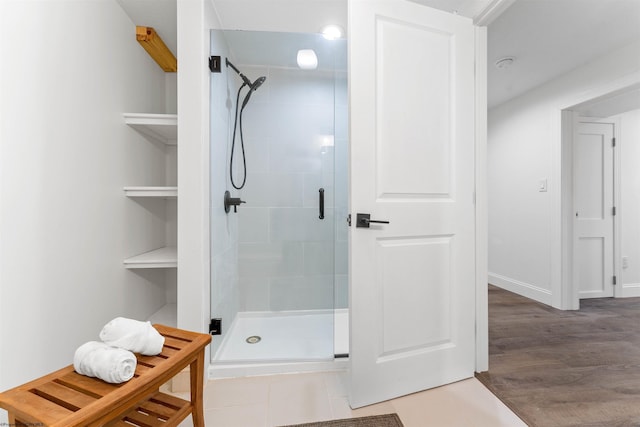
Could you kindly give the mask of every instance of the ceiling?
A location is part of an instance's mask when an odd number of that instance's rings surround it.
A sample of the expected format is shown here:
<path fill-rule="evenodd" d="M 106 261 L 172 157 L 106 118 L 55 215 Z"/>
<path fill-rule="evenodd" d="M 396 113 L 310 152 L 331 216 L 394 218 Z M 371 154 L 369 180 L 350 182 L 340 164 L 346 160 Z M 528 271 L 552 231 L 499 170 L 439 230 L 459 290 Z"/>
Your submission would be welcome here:
<path fill-rule="evenodd" d="M 304 49 L 313 49 L 318 59 L 318 70 L 347 71 L 347 45 L 346 40 L 326 40 L 322 35 L 311 33 L 257 32 L 253 31 L 224 30 L 226 40 L 230 48 L 230 60 L 237 65 L 255 65 L 290 68 L 297 68 L 297 51 Z"/>
<path fill-rule="evenodd" d="M 640 39 L 640 0 L 411 0 L 425 5 L 475 19 L 479 24 L 488 26 L 488 93 L 489 107 L 494 107 L 613 50 Z M 265 31 L 316 33 L 326 23 L 336 23 L 346 28 L 347 22 L 346 0 L 211 0 L 217 11 L 223 28 Z M 176 53 L 176 0 L 117 0 L 135 24 L 154 27 L 172 51 Z M 499 59 L 508 56 L 515 58 L 513 64 L 505 69 L 499 69 L 493 65 Z"/>
<path fill-rule="evenodd" d="M 545 82 L 568 72 L 596 58 L 632 42 L 640 39 L 640 0 L 517 0 L 488 26 L 488 83 L 489 107 L 496 106 Z M 516 59 L 509 68 L 499 69 L 494 66 L 496 60 L 510 55 Z"/>
<path fill-rule="evenodd" d="M 474 19 L 482 17 L 484 11 L 492 8 L 494 4 L 503 3 L 509 4 L 513 2 L 513 0 L 506 1 L 502 0 L 411 0 L 411 1 L 448 12 L 453 13 Z"/>

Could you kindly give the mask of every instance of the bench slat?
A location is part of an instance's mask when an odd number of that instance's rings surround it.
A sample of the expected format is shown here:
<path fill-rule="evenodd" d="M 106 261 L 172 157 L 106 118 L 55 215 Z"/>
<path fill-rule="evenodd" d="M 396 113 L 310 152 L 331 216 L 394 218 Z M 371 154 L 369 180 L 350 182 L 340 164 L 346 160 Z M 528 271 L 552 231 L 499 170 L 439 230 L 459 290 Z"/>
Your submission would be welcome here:
<path fill-rule="evenodd" d="M 162 411 L 160 418 L 168 420 L 160 424 L 162 427 L 176 426 L 187 416 L 191 409 L 191 405 L 188 401 L 159 392 L 157 392 L 143 402 L 135 406 L 134 409 L 123 415 L 120 420 L 108 422 L 103 427 L 132 427 L 133 424 L 126 423 L 122 420 L 128 418 L 131 423 L 139 423 L 144 426 L 149 420 L 138 413 L 133 415 L 132 412 L 137 412 L 138 407 L 143 409 L 141 411 L 152 414 L 157 414 Z"/>
<path fill-rule="evenodd" d="M 59 378 L 57 382 L 91 396 L 100 397 L 104 396 L 114 391 L 118 388 L 118 385 L 110 384 L 98 379 L 81 375 L 74 371 Z"/>
<path fill-rule="evenodd" d="M 132 425 L 125 422 L 121 420 L 117 420 L 109 423 L 104 426 L 107 427 L 132 427 Z"/>
<path fill-rule="evenodd" d="M 170 337 L 178 339 L 189 342 L 193 341 L 194 337 L 193 333 L 187 331 L 175 329 L 171 330 L 165 330 L 163 334 L 166 337 Z"/>
<path fill-rule="evenodd" d="M 157 393 L 149 400 L 156 400 L 160 402 L 164 405 L 176 408 L 178 408 L 183 406 L 190 403 L 180 398 L 163 393 Z"/>
<path fill-rule="evenodd" d="M 47 425 L 51 424 L 67 416 L 73 414 L 73 412 L 46 399 L 30 392 L 31 391 L 23 390 L 16 393 L 6 400 L 9 406 L 15 409 L 16 414 L 16 418 L 26 422 L 32 422 L 36 420 Z"/>
<path fill-rule="evenodd" d="M 38 386 L 34 391 L 35 393 L 44 398 L 73 411 L 80 409 L 94 402 L 96 398 L 59 384 L 55 382 L 52 382 Z"/>
<path fill-rule="evenodd" d="M 135 411 L 130 411 L 125 415 L 124 420 L 132 422 L 135 424 L 146 427 L 162 427 L 165 423 L 157 418 L 158 417 L 148 415 Z"/>
<path fill-rule="evenodd" d="M 138 354 L 136 354 L 136 356 L 138 363 L 142 363 L 154 366 L 156 366 L 162 363 L 165 363 L 167 359 L 162 357 L 156 356 L 146 356 Z"/>
<path fill-rule="evenodd" d="M 177 349 L 181 349 L 185 347 L 191 343 L 189 342 L 166 336 L 165 339 L 164 347 L 166 348 L 167 347 Z"/>
<path fill-rule="evenodd" d="M 137 408 L 143 412 L 144 412 L 158 417 L 165 420 L 171 417 L 176 411 L 175 409 L 153 402 L 146 401 L 141 405 Z"/>
<path fill-rule="evenodd" d="M 138 406 L 145 412 L 157 415 L 161 418 L 167 419 L 171 417 L 178 409 L 185 405 L 186 401 L 180 402 L 180 405 L 168 405 L 160 400 L 152 399 L 145 401 L 142 405 Z"/>
<path fill-rule="evenodd" d="M 139 376 L 146 374 L 149 371 L 154 369 L 147 366 L 140 364 L 139 363 L 136 367 L 136 369 L 135 374 Z"/>
<path fill-rule="evenodd" d="M 176 354 L 179 350 L 164 346 L 160 355 L 166 357 L 166 358 L 170 358 Z"/>

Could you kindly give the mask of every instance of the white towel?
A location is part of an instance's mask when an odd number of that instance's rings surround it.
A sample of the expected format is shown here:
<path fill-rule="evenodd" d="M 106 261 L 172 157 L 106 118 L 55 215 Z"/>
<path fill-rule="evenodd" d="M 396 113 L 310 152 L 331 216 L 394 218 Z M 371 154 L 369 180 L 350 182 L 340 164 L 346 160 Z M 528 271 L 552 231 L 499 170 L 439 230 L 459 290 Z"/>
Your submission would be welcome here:
<path fill-rule="evenodd" d="M 113 347 L 101 342 L 91 341 L 84 344 L 77 349 L 74 355 L 74 370 L 80 374 L 92 377 L 96 377 L 110 383 L 121 383 L 130 380 L 134 375 L 137 363 L 135 355 L 131 352 L 123 349 Z"/>
<path fill-rule="evenodd" d="M 164 343 L 164 337 L 152 326 L 150 322 L 144 322 L 126 318 L 120 317 L 114 319 L 105 325 L 100 333 L 100 339 L 107 344 L 145 355 L 156 355 L 161 353 Z"/>

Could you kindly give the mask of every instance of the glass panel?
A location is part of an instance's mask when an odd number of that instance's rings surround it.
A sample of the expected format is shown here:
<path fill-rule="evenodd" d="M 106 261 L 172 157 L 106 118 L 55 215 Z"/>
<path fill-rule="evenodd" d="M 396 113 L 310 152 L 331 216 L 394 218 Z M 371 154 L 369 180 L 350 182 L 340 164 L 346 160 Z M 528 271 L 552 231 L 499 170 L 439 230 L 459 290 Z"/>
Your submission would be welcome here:
<path fill-rule="evenodd" d="M 347 72 L 347 40 L 336 40 L 335 51 L 336 64 L 335 79 L 335 125 L 334 164 L 335 225 L 336 229 L 335 238 L 335 298 L 334 353 L 338 356 L 345 357 L 349 352 L 348 294 L 348 225 L 346 219 L 348 215 L 348 99 Z"/>
<path fill-rule="evenodd" d="M 211 235 L 212 271 L 211 297 L 212 317 L 222 319 L 222 337 L 213 340 L 212 357 L 214 362 L 268 361 L 333 359 L 334 307 L 337 300 L 346 308 L 346 294 L 343 288 L 339 297 L 335 294 L 336 262 L 346 285 L 346 230 L 336 228 L 335 215 L 346 218 L 346 119 L 340 119 L 342 138 L 338 149 L 336 129 L 337 99 L 341 96 L 341 111 L 346 114 L 346 68 L 341 74 L 336 72 L 336 46 L 341 47 L 346 58 L 346 43 L 326 40 L 317 34 L 303 34 L 213 30 L 211 34 L 212 55 L 220 56 L 222 72 L 211 75 L 211 148 L 212 180 Z M 300 49 L 314 49 L 318 64 L 317 70 L 301 70 L 295 62 Z M 333 175 L 337 173 L 334 157 L 337 148 L 342 154 L 341 173 L 345 179 L 339 189 L 340 207 L 337 203 Z M 246 202 L 226 214 L 222 203 L 227 189 L 231 196 Z M 238 187 L 244 181 L 246 160 L 246 185 L 241 189 L 234 189 L 229 177 L 234 129 L 236 134 L 233 155 L 233 181 Z M 336 238 L 339 234 L 344 244 L 336 251 Z M 321 220 L 320 197 L 324 198 L 324 216 Z"/>

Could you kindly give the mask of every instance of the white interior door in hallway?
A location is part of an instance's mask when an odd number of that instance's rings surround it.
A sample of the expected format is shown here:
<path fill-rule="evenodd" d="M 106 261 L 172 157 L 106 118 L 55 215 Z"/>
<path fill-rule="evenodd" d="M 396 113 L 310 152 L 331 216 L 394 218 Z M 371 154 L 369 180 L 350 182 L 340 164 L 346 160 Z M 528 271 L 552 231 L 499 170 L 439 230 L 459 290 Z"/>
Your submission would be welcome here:
<path fill-rule="evenodd" d="M 353 217 L 350 232 L 350 310 L 351 327 L 350 366 L 350 405 L 354 408 L 472 377 L 475 363 L 475 162 L 475 30 L 471 20 L 403 0 L 350 0 L 349 5 L 350 125 L 350 211 Z M 358 220 L 357 213 L 369 214 L 372 221 Z M 390 221 L 380 225 L 372 220 Z"/>
<path fill-rule="evenodd" d="M 579 118 L 574 136 L 574 209 L 575 213 L 574 224 L 574 275 L 580 299 L 589 298 L 612 297 L 614 293 L 614 200 L 614 124 Z"/>

